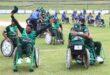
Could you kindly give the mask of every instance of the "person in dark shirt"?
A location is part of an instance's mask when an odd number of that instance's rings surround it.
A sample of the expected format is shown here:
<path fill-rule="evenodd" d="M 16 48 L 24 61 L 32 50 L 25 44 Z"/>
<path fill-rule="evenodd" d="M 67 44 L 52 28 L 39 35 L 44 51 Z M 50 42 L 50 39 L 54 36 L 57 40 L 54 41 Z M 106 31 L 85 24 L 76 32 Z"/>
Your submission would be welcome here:
<path fill-rule="evenodd" d="M 17 41 L 16 43 L 17 40 L 18 32 L 17 28 L 16 23 L 12 20 L 10 25 L 6 27 L 2 34 L 6 40 L 10 42 L 11 40 L 15 48 L 17 45 Z"/>

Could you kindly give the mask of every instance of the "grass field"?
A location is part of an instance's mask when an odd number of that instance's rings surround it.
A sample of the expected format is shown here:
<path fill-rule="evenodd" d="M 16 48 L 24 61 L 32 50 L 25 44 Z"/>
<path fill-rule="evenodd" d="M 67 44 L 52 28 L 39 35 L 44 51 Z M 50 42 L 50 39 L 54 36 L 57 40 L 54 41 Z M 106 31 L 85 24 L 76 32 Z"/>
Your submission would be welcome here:
<path fill-rule="evenodd" d="M 110 8 L 110 1 L 94 1 L 90 0 L 92 1 L 78 1 L 64 2 L 59 2 L 61 1 L 55 2 L 41 2 L 43 1 L 39 2 L 41 1 L 37 2 L 30 2 L 26 1 L 20 2 L 0 2 L 0 9 L 12 9 L 13 6 L 16 5 L 21 9 L 30 9 L 34 10 L 38 7 L 45 7 L 47 9 L 62 10 L 66 10 L 71 9 L 69 10 L 78 9 L 93 9 L 100 10 L 98 9 L 103 10 L 110 9 L 109 6 Z"/>
<path fill-rule="evenodd" d="M 19 67 L 19 71 L 16 73 L 15 73 L 12 71 L 13 59 L 12 57 L 4 57 L 1 53 L 0 51 L 0 75 L 8 75 L 6 74 L 11 75 L 110 75 L 110 69 L 109 71 L 110 65 L 110 35 L 109 18 L 110 15 L 103 15 L 103 17 L 105 20 L 106 26 L 105 28 L 93 27 L 89 27 L 90 32 L 93 34 L 94 38 L 94 40 L 97 40 L 102 42 L 103 46 L 106 56 L 105 63 L 103 65 L 99 65 L 97 62 L 95 65 L 88 67 L 90 68 L 86 70 L 83 66 L 79 65 L 78 65 L 73 62 L 73 66 L 71 70 L 67 70 L 65 66 L 65 59 L 66 55 L 67 43 L 68 34 L 70 30 L 70 29 L 73 25 L 72 22 L 69 26 L 69 24 L 63 24 L 64 31 L 64 35 L 65 43 L 64 45 L 46 45 L 45 40 L 40 38 L 37 38 L 36 41 L 36 46 L 39 47 L 40 51 L 40 63 L 41 61 L 39 68 L 37 69 L 35 69 L 35 71 L 31 73 L 28 70 L 28 69 L 27 65 L 23 65 Z M 22 14 L 23 15 L 18 14 L 17 16 L 16 14 L 16 18 L 20 21 L 21 21 L 25 22 L 25 19 L 30 15 Z M 10 16 L 8 15 L 0 15 L 0 21 L 10 21 Z M 4 27 L 0 27 L 0 43 L 3 39 L 2 34 L 2 32 L 4 29 Z"/>

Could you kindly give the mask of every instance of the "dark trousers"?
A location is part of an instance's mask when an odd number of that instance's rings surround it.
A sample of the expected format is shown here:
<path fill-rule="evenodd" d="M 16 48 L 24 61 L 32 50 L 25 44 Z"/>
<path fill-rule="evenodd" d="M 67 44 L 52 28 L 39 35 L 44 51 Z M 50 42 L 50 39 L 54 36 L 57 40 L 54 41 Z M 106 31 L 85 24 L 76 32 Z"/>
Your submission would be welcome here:
<path fill-rule="evenodd" d="M 27 58 L 28 57 L 29 57 L 33 48 L 33 45 L 31 43 L 23 42 L 21 39 L 17 47 L 17 50 L 19 58 L 22 58 L 22 56 L 25 52 Z"/>
<path fill-rule="evenodd" d="M 101 49 L 102 45 L 101 42 L 96 41 L 95 43 L 94 41 L 95 51 L 97 56 L 100 56 Z"/>
<path fill-rule="evenodd" d="M 14 49 L 17 45 L 17 38 L 16 37 L 14 38 L 10 38 L 14 46 Z"/>
<path fill-rule="evenodd" d="M 68 17 L 64 19 L 62 19 L 62 22 L 66 21 L 64 22 L 69 23 L 69 18 Z"/>
<path fill-rule="evenodd" d="M 86 39 L 85 44 L 91 48 L 94 48 L 95 52 L 96 55 L 99 56 L 100 56 L 101 49 L 102 45 L 101 42 L 97 41 L 87 40 Z"/>
<path fill-rule="evenodd" d="M 55 35 L 56 40 L 62 40 L 63 39 L 62 34 L 59 30 L 55 29 L 52 29 L 51 32 L 54 37 Z"/>

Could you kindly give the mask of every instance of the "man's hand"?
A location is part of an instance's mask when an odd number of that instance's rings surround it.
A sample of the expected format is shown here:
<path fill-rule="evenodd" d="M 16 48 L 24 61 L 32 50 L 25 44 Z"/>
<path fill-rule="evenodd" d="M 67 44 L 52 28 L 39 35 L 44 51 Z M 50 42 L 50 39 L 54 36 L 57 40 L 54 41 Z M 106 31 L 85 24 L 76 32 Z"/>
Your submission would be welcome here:
<path fill-rule="evenodd" d="M 77 36 L 77 32 L 73 32 L 72 36 L 73 34 L 73 36 Z"/>
<path fill-rule="evenodd" d="M 18 7 L 16 6 L 14 6 L 14 9 L 10 12 L 13 14 L 17 13 L 18 11 Z"/>
<path fill-rule="evenodd" d="M 90 33 L 88 38 L 90 39 L 93 39 L 92 33 L 91 35 Z"/>
<path fill-rule="evenodd" d="M 15 14 L 11 13 L 11 17 Z"/>

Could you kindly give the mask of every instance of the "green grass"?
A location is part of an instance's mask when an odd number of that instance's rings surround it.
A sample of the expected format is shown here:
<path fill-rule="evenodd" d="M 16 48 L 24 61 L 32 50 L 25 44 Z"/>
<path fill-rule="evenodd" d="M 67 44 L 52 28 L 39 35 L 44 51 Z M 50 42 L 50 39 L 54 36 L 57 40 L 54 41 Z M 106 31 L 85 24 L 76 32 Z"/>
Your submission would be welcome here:
<path fill-rule="evenodd" d="M 11 75 L 110 75 L 110 70 L 109 72 L 110 64 L 110 54 L 109 56 L 110 50 L 110 28 L 108 24 L 109 20 L 109 15 L 104 15 L 103 17 L 105 20 L 105 22 L 107 26 L 105 28 L 93 27 L 89 27 L 90 32 L 93 34 L 94 38 L 94 40 L 97 40 L 102 42 L 103 46 L 106 56 L 105 63 L 102 65 L 97 64 L 97 62 L 95 65 L 88 67 L 90 68 L 86 70 L 83 66 L 79 65 L 78 65 L 73 62 L 73 66 L 71 70 L 67 70 L 65 66 L 65 61 L 67 45 L 68 34 L 70 30 L 70 29 L 72 26 L 72 24 L 70 25 L 63 24 L 64 31 L 64 35 L 65 43 L 64 45 L 46 45 L 45 40 L 40 38 L 37 38 L 36 41 L 36 47 L 39 47 L 40 51 L 40 59 L 41 63 L 38 69 L 35 69 L 35 71 L 31 73 L 29 72 L 28 71 L 28 67 L 25 65 L 19 67 L 19 71 L 16 73 L 15 74 L 12 70 L 13 62 L 13 58 L 11 57 L 4 57 L 1 53 L 0 51 L 0 75 L 8 75 L 6 74 Z M 25 19 L 30 15 L 16 15 L 17 19 L 21 21 L 25 21 Z M 0 22 L 1 20 L 4 21 L 9 21 L 10 16 L 8 15 L 0 15 Z M 0 28 L 0 33 L 1 31 L 0 38 L 0 43 L 3 39 L 2 34 L 3 28 Z"/>

